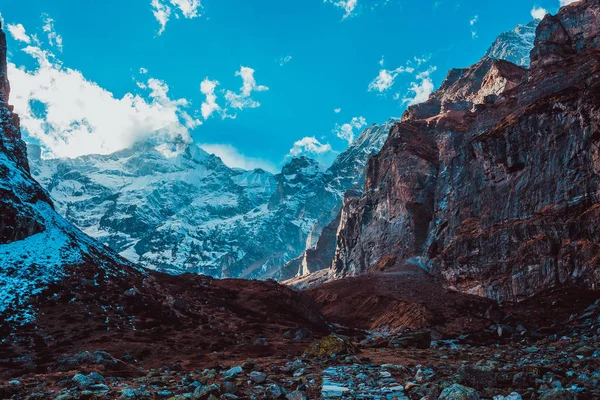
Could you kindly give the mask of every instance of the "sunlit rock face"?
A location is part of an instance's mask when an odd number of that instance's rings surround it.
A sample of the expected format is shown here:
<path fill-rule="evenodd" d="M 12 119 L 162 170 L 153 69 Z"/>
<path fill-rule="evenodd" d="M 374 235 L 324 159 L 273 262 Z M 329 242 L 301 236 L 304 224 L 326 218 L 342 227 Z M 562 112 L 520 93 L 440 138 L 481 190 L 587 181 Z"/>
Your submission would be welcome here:
<path fill-rule="evenodd" d="M 596 289 L 600 281 L 600 232 L 597 227 L 600 216 L 599 192 L 600 188 L 600 1 L 584 0 L 563 8 L 557 16 L 547 16 L 538 26 L 529 72 L 505 61 L 486 58 L 470 68 L 451 71 L 439 90 L 425 103 L 409 108 L 401 123 L 395 125 L 380 153 L 369 161 L 364 194 L 350 194 L 344 201 L 332 272 L 338 276 L 346 276 L 412 262 L 443 278 L 447 285 L 461 291 L 494 298 L 514 300 L 532 295 L 559 283 L 572 283 Z"/>

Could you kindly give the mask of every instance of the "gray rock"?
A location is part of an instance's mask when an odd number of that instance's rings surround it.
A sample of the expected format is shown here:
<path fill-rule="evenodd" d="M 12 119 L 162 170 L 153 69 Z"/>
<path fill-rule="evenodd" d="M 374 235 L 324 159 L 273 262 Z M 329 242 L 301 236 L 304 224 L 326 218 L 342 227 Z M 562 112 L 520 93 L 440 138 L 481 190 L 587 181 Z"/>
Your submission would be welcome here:
<path fill-rule="evenodd" d="M 283 388 L 276 384 L 272 384 L 267 387 L 266 392 L 267 398 L 272 399 L 278 399 L 284 396 L 285 395 L 285 391 Z"/>
<path fill-rule="evenodd" d="M 443 390 L 440 396 L 439 395 L 439 400 L 479 400 L 480 398 L 479 394 L 475 389 L 467 387 L 457 384 L 453 384 L 453 385 Z"/>
<path fill-rule="evenodd" d="M 306 393 L 302 391 L 296 390 L 286 395 L 286 399 L 289 400 L 308 400 L 308 397 Z"/>
<path fill-rule="evenodd" d="M 224 377 L 224 379 L 230 379 L 243 371 L 242 367 L 240 366 L 236 366 L 231 368 L 230 369 L 223 373 Z"/>
<path fill-rule="evenodd" d="M 210 394 L 218 394 L 220 390 L 219 386 L 215 384 L 211 384 L 211 385 L 200 386 L 195 389 L 192 396 L 193 399 L 201 399 Z"/>
<path fill-rule="evenodd" d="M 257 371 L 252 371 L 254 372 L 250 372 L 248 375 L 252 381 L 258 384 L 264 383 L 265 382 L 267 378 L 267 374 Z"/>

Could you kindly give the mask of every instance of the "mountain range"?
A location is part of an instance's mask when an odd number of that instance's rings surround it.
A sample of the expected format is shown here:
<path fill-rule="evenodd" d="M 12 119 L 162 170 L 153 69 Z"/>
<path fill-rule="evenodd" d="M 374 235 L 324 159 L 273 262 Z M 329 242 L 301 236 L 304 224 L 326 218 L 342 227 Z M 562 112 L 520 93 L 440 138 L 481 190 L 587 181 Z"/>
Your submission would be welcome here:
<path fill-rule="evenodd" d="M 305 156 L 290 159 L 278 175 L 262 170 L 244 171 L 226 166 L 218 157 L 209 154 L 193 143 L 175 142 L 168 143 L 142 142 L 130 148 L 108 155 L 91 155 L 68 159 L 42 159 L 40 147 L 30 144 L 30 159 L 33 175 L 49 193 L 59 213 L 87 234 L 114 250 L 126 259 L 150 269 L 171 273 L 196 273 L 221 278 L 225 277 L 284 280 L 329 267 L 332 254 L 332 245 L 320 264 L 301 262 L 306 253 L 312 254 L 324 228 L 331 235 L 335 230 L 344 195 L 347 190 L 361 190 L 364 184 L 366 164 L 382 147 L 395 120 L 391 119 L 384 124 L 368 127 L 335 160 L 328 168 Z M 500 36 L 487 53 L 490 58 L 507 59 L 526 66 L 538 19 Z"/>
<path fill-rule="evenodd" d="M 336 398 L 465 399 L 590 399 L 600 397 L 600 293 L 600 196 L 600 0 L 580 0 L 539 21 L 528 68 L 487 56 L 468 68 L 453 69 L 426 102 L 409 107 L 400 120 L 369 128 L 329 169 L 306 157 L 292 159 L 279 174 L 235 170 L 190 143 L 161 144 L 145 142 L 110 156 L 90 156 L 73 160 L 40 160 L 33 147 L 27 150 L 10 99 L 4 34 L 0 28 L 0 397 L 10 399 L 169 398 L 214 399 L 259 398 L 282 399 Z M 242 227 L 243 234 L 270 230 L 272 236 L 249 236 L 249 240 L 293 240 L 284 236 L 291 232 L 302 254 L 282 268 L 264 268 L 265 276 L 289 269 L 308 274 L 290 282 L 297 286 L 307 282 L 316 286 L 302 291 L 268 280 L 215 279 L 205 275 L 169 270 L 169 263 L 153 266 L 169 274 L 136 265 L 78 229 L 69 219 L 75 217 L 90 234 L 101 224 L 103 241 L 114 235 L 117 244 L 151 260 L 175 260 L 179 253 L 168 238 L 175 237 L 186 251 L 199 243 L 208 220 L 229 225 L 240 209 L 257 225 L 269 220 L 272 225 Z M 240 273 L 245 264 L 217 265 L 214 275 Z M 251 257 L 270 259 L 272 253 L 257 248 Z M 141 235 L 142 230 L 163 229 L 161 237 Z M 188 222 L 205 217 L 198 232 Z M 32 174 L 46 180 L 44 190 Z M 236 235 L 235 247 L 248 238 Z M 265 211 L 253 221 L 252 210 Z M 259 260 L 254 271 L 262 271 L 265 264 Z"/>
<path fill-rule="evenodd" d="M 290 159 L 278 175 L 260 169 L 245 171 L 228 167 L 218 157 L 209 154 L 193 143 L 163 143 L 143 142 L 125 150 L 108 155 L 92 155 L 69 159 L 40 159 L 40 149 L 30 144 L 30 158 L 33 176 L 44 186 L 61 214 L 87 234 L 108 246 L 124 257 L 147 268 L 170 273 L 195 273 L 217 277 L 270 278 L 285 279 L 295 276 L 299 271 L 281 270 L 284 264 L 304 251 L 307 245 L 317 240 L 322 226 L 326 225 L 337 215 L 345 190 L 362 186 L 364 182 L 364 168 L 368 159 L 379 151 L 394 120 L 382 125 L 375 125 L 365 130 L 328 168 L 305 156 Z"/>

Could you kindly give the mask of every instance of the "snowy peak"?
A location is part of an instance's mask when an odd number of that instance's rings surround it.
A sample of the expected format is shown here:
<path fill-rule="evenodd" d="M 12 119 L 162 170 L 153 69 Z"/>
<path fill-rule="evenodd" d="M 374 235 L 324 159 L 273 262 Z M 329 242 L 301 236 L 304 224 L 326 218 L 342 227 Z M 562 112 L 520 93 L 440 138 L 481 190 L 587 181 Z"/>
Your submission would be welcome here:
<path fill-rule="evenodd" d="M 530 63 L 530 53 L 534 46 L 535 35 L 536 29 L 541 20 L 535 19 L 525 25 L 518 25 L 514 30 L 503 33 L 498 37 L 486 53 L 486 56 L 493 59 L 501 59 L 529 69 Z"/>
<path fill-rule="evenodd" d="M 282 169 L 282 172 L 275 177 L 278 183 L 277 189 L 271 198 L 269 204 L 269 208 L 273 208 L 289 199 L 308 185 L 325 171 L 325 166 L 317 161 L 305 156 L 292 158 Z"/>

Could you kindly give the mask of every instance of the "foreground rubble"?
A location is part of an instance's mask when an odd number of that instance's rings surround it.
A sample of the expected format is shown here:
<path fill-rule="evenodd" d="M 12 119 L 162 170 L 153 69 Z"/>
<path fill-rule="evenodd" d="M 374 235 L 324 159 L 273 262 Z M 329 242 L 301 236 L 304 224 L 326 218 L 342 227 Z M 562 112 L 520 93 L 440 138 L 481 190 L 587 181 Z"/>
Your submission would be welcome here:
<path fill-rule="evenodd" d="M 555 290 L 535 300 L 536 312 L 529 308 L 532 304 L 507 305 L 502 310 L 502 324 L 492 323 L 484 330 L 451 338 L 431 337 L 431 331 L 362 331 L 336 328 L 349 336 L 335 333 L 317 340 L 305 339 L 298 341 L 292 332 L 286 332 L 281 343 L 294 342 L 300 350 L 295 354 L 239 359 L 220 362 L 218 353 L 206 360 L 204 367 L 188 368 L 186 360 L 155 368 L 145 368 L 145 362 L 128 357 L 118 359 L 104 351 L 86 352 L 66 357 L 58 362 L 51 372 L 27 375 L 3 382 L 0 386 L 0 398 L 19 399 L 317 399 L 492 399 L 496 400 L 541 399 L 600 399 L 600 304 L 599 295 L 592 292 L 586 294 L 578 305 L 573 299 L 574 290 Z M 545 313 L 540 312 L 542 304 L 554 304 L 554 308 L 547 308 Z M 552 313 L 556 318 L 553 323 L 545 324 Z M 530 321 L 521 320 L 529 314 Z"/>

